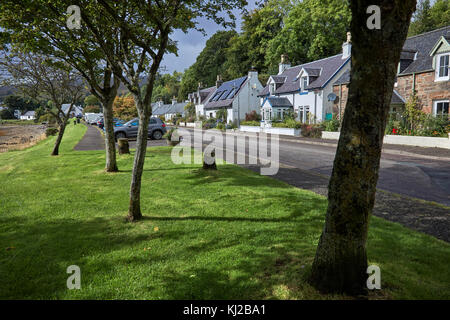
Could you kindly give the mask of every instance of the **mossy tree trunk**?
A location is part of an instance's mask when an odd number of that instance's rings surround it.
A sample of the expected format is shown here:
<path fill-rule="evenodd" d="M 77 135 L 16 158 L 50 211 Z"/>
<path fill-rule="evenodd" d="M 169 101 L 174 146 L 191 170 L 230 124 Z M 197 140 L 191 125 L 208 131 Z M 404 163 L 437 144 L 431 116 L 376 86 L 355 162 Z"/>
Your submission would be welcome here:
<path fill-rule="evenodd" d="M 142 216 L 140 204 L 140 194 L 142 177 L 146 153 L 147 149 L 148 131 L 149 120 L 151 115 L 151 111 L 150 107 L 144 105 L 139 96 L 135 95 L 135 103 L 139 113 L 139 123 L 135 156 L 134 161 L 130 191 L 130 197 L 128 219 L 131 223 L 140 220 Z"/>
<path fill-rule="evenodd" d="M 62 139 L 63 138 L 66 126 L 66 121 L 64 121 L 59 124 L 59 129 L 56 141 L 54 147 L 52 151 L 51 156 L 58 156 L 59 154 L 59 149 Z"/>
<path fill-rule="evenodd" d="M 349 88 L 349 96 L 343 120 L 342 129 L 329 185 L 328 204 L 325 226 L 320 239 L 312 269 L 311 281 L 319 290 L 327 292 L 342 292 L 350 294 L 360 294 L 366 292 L 367 266 L 366 243 L 369 220 L 374 204 L 384 133 L 401 50 L 407 35 L 410 19 L 416 5 L 416 0 L 351 0 L 352 17 L 351 30 L 353 43 L 352 56 L 351 82 Z M 381 29 L 370 30 L 367 26 L 367 19 L 371 16 L 365 12 L 370 5 L 378 5 L 381 9 Z"/>
<path fill-rule="evenodd" d="M 106 159 L 106 166 L 105 168 L 106 172 L 117 172 L 118 168 L 116 158 L 116 151 L 114 131 L 113 118 L 113 104 L 115 96 L 117 89 L 112 91 L 114 92 L 112 94 L 108 94 L 104 99 L 103 104 L 103 109 L 105 132 L 105 137 Z"/>

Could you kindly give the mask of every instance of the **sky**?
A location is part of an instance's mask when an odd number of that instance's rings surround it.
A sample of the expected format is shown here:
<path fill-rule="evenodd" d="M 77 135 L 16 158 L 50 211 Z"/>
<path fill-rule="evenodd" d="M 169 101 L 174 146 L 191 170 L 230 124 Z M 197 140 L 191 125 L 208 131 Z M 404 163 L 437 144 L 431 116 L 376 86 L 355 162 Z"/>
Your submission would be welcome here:
<path fill-rule="evenodd" d="M 183 72 L 193 64 L 198 56 L 205 46 L 207 40 L 215 33 L 220 30 L 227 30 L 211 21 L 202 18 L 198 26 L 201 27 L 207 32 L 207 36 L 203 36 L 202 33 L 192 30 L 191 30 L 186 34 L 180 31 L 176 31 L 173 35 L 174 40 L 178 41 L 178 57 L 173 54 L 167 55 L 160 66 L 165 66 L 165 71 L 161 70 L 162 73 L 173 73 L 174 71 Z M 239 9 L 233 12 L 236 16 L 236 30 L 240 32 L 241 15 Z M 256 8 L 255 0 L 247 0 L 248 4 L 246 8 L 248 11 Z"/>

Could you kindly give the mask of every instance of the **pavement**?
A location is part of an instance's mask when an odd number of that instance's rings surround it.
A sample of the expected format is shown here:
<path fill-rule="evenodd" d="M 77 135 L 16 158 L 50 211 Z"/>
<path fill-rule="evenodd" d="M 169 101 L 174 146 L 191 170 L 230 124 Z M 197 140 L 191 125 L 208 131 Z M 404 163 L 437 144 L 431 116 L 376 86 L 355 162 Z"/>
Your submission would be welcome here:
<path fill-rule="evenodd" d="M 447 149 L 406 147 L 402 146 L 384 146 L 382 155 L 376 200 L 373 214 L 382 218 L 399 223 L 409 228 L 432 235 L 442 240 L 450 242 L 450 164 L 450 155 Z M 331 174 L 337 143 L 320 141 L 287 138 L 280 136 L 279 143 L 279 171 L 273 178 L 283 181 L 291 185 L 326 196 L 329 178 Z M 104 140 L 98 128 L 89 126 L 85 136 L 75 148 L 75 150 L 104 150 Z M 262 164 L 248 165 L 252 152 L 257 152 L 249 146 L 247 139 L 245 157 L 247 165 L 239 165 L 259 173 Z M 237 164 L 239 152 L 236 147 L 230 150 L 225 146 L 222 151 L 233 151 L 233 161 L 226 160 Z M 156 146 L 167 145 L 165 140 L 155 141 L 149 140 L 148 146 Z M 239 133 L 231 133 L 238 139 L 245 139 L 246 135 Z M 130 147 L 135 148 L 135 142 L 131 141 Z"/>
<path fill-rule="evenodd" d="M 86 125 L 88 129 L 84 137 L 74 148 L 75 151 L 88 151 L 105 150 L 105 143 L 104 138 L 102 134 L 102 130 L 99 127 L 90 125 Z M 147 147 L 158 146 L 167 146 L 167 143 L 165 139 L 161 140 L 148 140 Z M 129 142 L 130 148 L 136 148 L 136 140 L 130 140 Z"/>

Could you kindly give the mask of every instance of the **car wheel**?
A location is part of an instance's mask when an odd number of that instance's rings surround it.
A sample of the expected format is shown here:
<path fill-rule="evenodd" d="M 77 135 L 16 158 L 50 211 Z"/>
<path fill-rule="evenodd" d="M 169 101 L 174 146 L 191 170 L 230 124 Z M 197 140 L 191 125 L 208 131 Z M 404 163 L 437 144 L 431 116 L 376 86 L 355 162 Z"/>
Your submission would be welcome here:
<path fill-rule="evenodd" d="M 116 135 L 116 140 L 123 139 L 121 138 L 126 138 L 126 134 L 123 132 L 118 132 Z"/>
<path fill-rule="evenodd" d="M 162 132 L 158 130 L 156 131 L 154 131 L 152 135 L 152 138 L 155 140 L 161 140 L 163 135 L 162 136 Z"/>

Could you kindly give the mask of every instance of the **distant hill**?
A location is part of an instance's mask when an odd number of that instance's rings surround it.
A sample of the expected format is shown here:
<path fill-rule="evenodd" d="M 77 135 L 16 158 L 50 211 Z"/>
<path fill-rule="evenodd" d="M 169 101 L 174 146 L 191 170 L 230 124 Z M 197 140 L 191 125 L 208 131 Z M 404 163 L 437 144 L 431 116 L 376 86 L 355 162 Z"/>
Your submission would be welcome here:
<path fill-rule="evenodd" d="M 17 91 L 17 89 L 11 86 L 0 86 L 0 101 L 3 101 L 4 98 L 8 96 L 16 93 Z"/>

